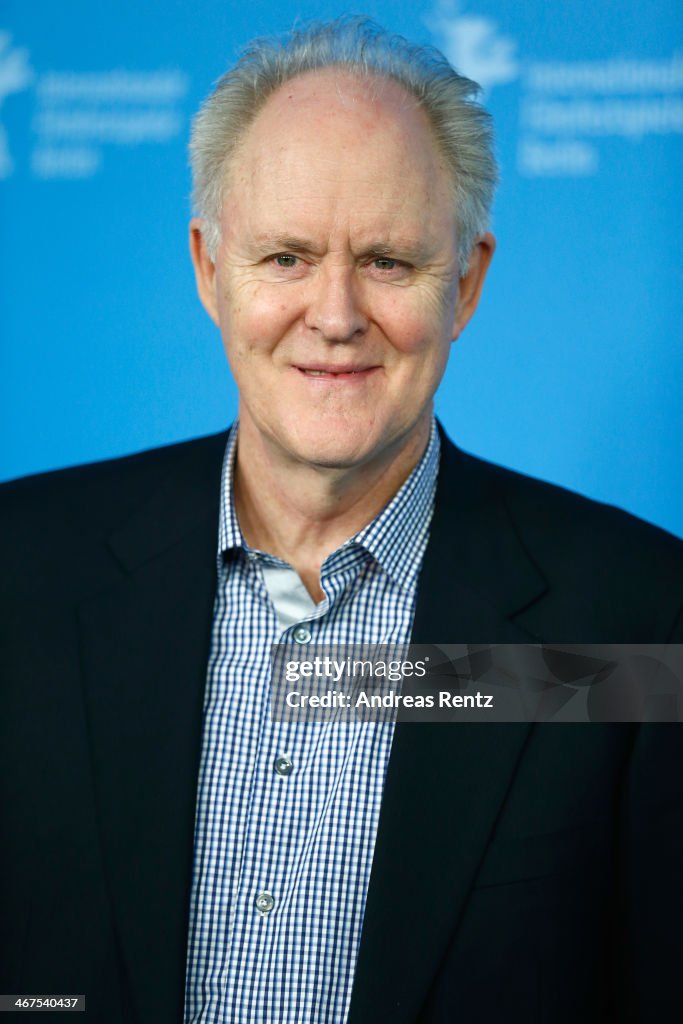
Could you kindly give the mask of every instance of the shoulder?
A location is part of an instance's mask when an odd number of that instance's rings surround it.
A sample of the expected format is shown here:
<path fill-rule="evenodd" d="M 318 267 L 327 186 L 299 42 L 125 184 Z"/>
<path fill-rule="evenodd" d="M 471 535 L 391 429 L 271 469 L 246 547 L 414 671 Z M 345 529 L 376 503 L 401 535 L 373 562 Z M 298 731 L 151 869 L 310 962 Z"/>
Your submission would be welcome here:
<path fill-rule="evenodd" d="M 589 615 L 593 610 L 602 620 L 617 623 L 632 614 L 652 624 L 652 629 L 665 638 L 670 635 L 683 604 L 683 540 L 619 508 L 584 497 L 564 488 L 497 465 L 459 450 L 445 437 L 438 493 L 442 505 L 441 512 L 456 528 L 465 521 L 470 529 L 488 530 L 490 551 L 495 559 L 496 527 L 502 524 L 515 535 L 518 545 L 548 586 L 547 606 L 563 610 L 570 595 Z"/>
<path fill-rule="evenodd" d="M 44 522 L 47 502 L 51 511 L 87 512 L 82 503 L 86 498 L 109 512 L 114 519 L 118 510 L 124 510 L 137 500 L 142 499 L 171 474 L 180 468 L 184 478 L 200 480 L 203 473 L 209 473 L 222 459 L 228 432 L 221 432 L 209 436 L 155 448 L 115 458 L 22 477 L 0 485 L 0 514 L 4 517 L 38 514 Z"/>
<path fill-rule="evenodd" d="M 33 570 L 46 580 L 63 566 L 84 563 L 103 541 L 156 495 L 163 493 L 167 502 L 181 507 L 189 502 L 217 499 L 227 434 L 223 432 L 199 439 L 161 447 L 118 458 L 25 477 L 0 485 L 0 550 L 7 575 L 26 578 Z"/>
<path fill-rule="evenodd" d="M 460 500 L 480 506 L 497 502 L 503 503 L 516 523 L 525 530 L 526 535 L 539 540 L 562 537 L 575 544 L 606 544 L 610 546 L 627 543 L 641 544 L 651 549 L 660 549 L 675 557 L 683 556 L 683 541 L 664 530 L 618 507 L 588 498 L 561 486 L 549 483 L 471 455 L 456 447 L 448 438 L 443 438 L 442 474 L 444 478 L 441 493 L 444 500 L 451 502 Z"/>

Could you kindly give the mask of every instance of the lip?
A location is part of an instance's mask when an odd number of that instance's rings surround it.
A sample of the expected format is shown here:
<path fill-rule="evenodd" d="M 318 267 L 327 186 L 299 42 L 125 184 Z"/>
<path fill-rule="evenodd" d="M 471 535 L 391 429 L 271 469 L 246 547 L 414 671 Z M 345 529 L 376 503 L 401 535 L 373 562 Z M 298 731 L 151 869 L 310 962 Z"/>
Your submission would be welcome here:
<path fill-rule="evenodd" d="M 367 366 L 336 366 L 329 364 L 308 364 L 304 366 L 297 365 L 293 367 L 301 376 L 315 383 L 332 383 L 336 382 L 343 383 L 362 382 L 381 367 L 375 365 Z"/>

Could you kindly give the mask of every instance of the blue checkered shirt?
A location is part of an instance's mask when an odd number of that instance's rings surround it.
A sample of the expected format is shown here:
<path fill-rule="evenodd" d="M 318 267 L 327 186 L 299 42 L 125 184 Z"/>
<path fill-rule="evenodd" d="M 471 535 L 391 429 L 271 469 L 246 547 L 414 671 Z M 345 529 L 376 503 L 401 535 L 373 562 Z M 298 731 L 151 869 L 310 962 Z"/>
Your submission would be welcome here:
<path fill-rule="evenodd" d="M 393 733 L 393 722 L 272 722 L 270 712 L 270 650 L 272 643 L 293 642 L 296 635 L 323 644 L 408 643 L 413 623 L 417 579 L 427 542 L 433 508 L 439 457 L 439 438 L 434 421 L 425 455 L 381 514 L 324 560 L 320 576 L 324 598 L 301 623 L 282 630 L 262 570 L 285 563 L 248 547 L 241 533 L 232 500 L 232 472 L 238 429 L 231 430 L 224 460 L 219 536 L 218 583 L 204 706 L 204 725 L 196 815 L 185 1007 L 185 1024 L 344 1024 L 348 1015 L 385 776 Z"/>

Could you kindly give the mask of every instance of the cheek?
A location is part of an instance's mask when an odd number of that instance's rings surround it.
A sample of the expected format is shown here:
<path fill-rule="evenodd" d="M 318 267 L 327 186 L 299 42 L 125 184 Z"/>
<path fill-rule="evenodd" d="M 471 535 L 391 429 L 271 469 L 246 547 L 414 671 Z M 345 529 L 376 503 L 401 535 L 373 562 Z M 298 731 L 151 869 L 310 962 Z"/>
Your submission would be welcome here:
<path fill-rule="evenodd" d="M 455 293 L 451 294 L 452 289 L 446 289 L 434 285 L 417 289 L 400 290 L 396 296 L 385 296 L 380 312 L 385 332 L 395 350 L 404 355 L 423 357 L 435 348 L 449 347 L 455 306 Z"/>
<path fill-rule="evenodd" d="M 387 322 L 386 334 L 395 352 L 403 357 L 411 357 L 420 361 L 429 360 L 450 343 L 445 318 L 436 311 L 427 315 L 422 311 L 406 310 L 404 309 Z"/>
<path fill-rule="evenodd" d="M 242 345 L 248 349 L 260 352 L 274 348 L 285 336 L 296 318 L 296 312 L 291 304 L 281 295 L 266 295 L 258 293 L 251 297 L 242 296 L 237 308 L 233 311 L 232 319 L 234 328 L 239 334 Z"/>

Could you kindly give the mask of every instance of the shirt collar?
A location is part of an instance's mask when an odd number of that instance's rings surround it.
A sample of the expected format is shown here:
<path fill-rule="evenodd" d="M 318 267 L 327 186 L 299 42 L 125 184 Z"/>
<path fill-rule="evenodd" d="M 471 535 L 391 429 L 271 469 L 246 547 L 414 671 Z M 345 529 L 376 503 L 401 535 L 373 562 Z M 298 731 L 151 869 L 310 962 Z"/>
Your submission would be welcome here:
<path fill-rule="evenodd" d="M 335 569 L 335 562 L 349 553 L 350 548 L 361 549 L 370 554 L 396 583 L 405 589 L 413 586 L 424 554 L 433 511 L 440 456 L 440 439 L 435 419 L 432 417 L 429 441 L 423 456 L 399 490 L 381 512 L 368 524 L 324 560 L 323 569 L 327 574 Z M 227 551 L 247 548 L 236 513 L 233 496 L 233 475 L 238 433 L 237 420 L 231 428 L 228 437 L 222 471 L 218 558 L 219 565 Z"/>
<path fill-rule="evenodd" d="M 238 433 L 238 421 L 234 422 L 229 432 L 222 468 L 218 555 L 219 565 L 226 552 L 236 548 L 245 548 L 246 544 L 241 530 L 234 505 L 233 492 L 233 475 Z"/>
<path fill-rule="evenodd" d="M 434 416 L 432 419 L 429 440 L 424 454 L 407 479 L 385 508 L 366 526 L 346 543 L 360 545 L 371 554 L 393 580 L 402 587 L 409 589 L 414 585 L 421 563 L 428 537 L 434 506 L 440 455 L 440 439 Z"/>

